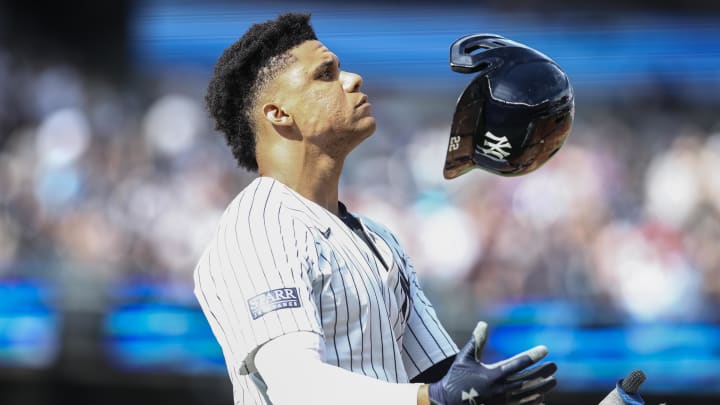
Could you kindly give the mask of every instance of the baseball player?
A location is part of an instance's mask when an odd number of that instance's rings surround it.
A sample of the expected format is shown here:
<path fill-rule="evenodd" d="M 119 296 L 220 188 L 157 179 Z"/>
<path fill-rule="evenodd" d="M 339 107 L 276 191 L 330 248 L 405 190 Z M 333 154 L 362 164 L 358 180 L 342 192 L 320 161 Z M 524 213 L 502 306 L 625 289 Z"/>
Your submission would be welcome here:
<path fill-rule="evenodd" d="M 531 367 L 547 354 L 547 349 L 542 345 L 495 364 L 483 364 L 481 357 L 488 326 L 479 322 L 469 342 L 460 351 L 444 329 L 421 288 L 411 262 L 394 234 L 382 225 L 348 210 L 338 199 L 338 185 L 345 157 L 375 130 L 376 123 L 359 75 L 341 70 L 339 58 L 317 40 L 306 14 L 285 14 L 272 21 L 254 25 L 219 57 L 206 97 L 209 110 L 241 167 L 258 172 L 259 177 L 240 192 L 227 208 L 216 232 L 195 269 L 195 294 L 223 351 L 237 404 L 370 404 L 414 405 L 537 404 L 555 384 L 553 362 Z"/>

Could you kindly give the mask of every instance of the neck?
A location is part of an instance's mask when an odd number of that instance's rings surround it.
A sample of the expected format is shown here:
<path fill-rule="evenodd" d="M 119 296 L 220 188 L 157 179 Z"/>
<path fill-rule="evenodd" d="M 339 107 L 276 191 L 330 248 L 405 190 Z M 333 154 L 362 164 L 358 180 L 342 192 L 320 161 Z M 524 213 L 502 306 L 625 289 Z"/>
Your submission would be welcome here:
<path fill-rule="evenodd" d="M 339 180 L 344 160 L 334 159 L 326 155 L 317 156 L 291 153 L 284 149 L 280 155 L 276 154 L 272 160 L 259 165 L 259 174 L 263 176 L 272 177 L 291 188 L 307 199 L 312 201 L 338 216 L 338 196 Z"/>

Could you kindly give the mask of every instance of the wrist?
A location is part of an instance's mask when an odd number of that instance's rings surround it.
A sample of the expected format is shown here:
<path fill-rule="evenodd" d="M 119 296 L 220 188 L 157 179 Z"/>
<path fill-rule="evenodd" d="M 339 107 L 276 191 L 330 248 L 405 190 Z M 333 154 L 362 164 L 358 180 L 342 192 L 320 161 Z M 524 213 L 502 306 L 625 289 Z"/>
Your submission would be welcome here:
<path fill-rule="evenodd" d="M 429 388 L 428 384 L 423 384 L 419 387 L 417 397 L 417 405 L 430 405 L 429 395 L 428 392 Z"/>
<path fill-rule="evenodd" d="M 427 386 L 428 401 L 429 405 L 446 405 L 447 402 L 445 396 L 445 391 L 442 385 L 442 380 L 428 385 Z"/>

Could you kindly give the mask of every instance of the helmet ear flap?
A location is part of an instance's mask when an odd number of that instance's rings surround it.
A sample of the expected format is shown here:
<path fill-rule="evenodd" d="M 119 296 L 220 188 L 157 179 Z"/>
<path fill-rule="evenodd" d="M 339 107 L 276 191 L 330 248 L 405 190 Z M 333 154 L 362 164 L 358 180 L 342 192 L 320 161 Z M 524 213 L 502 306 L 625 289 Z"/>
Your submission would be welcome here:
<path fill-rule="evenodd" d="M 475 164 L 473 160 L 477 136 L 476 131 L 482 119 L 482 112 L 488 88 L 488 78 L 483 75 L 478 75 L 459 97 L 453 117 L 451 131 L 443 174 L 446 179 L 451 179 L 459 176 L 474 168 Z"/>

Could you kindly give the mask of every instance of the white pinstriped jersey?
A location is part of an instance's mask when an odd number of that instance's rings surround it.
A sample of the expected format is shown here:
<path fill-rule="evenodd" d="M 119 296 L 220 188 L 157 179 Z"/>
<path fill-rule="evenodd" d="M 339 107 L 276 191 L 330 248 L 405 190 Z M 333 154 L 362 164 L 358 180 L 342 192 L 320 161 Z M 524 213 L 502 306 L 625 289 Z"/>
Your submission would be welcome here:
<path fill-rule="evenodd" d="M 322 335 L 325 345 L 325 362 L 361 374 L 389 382 L 405 383 L 434 364 L 456 353 L 458 349 L 439 322 L 433 309 L 421 290 L 411 263 L 394 235 L 384 227 L 364 217 L 359 217 L 363 229 L 377 249 L 378 255 L 338 217 L 276 180 L 261 176 L 247 186 L 232 202 L 222 217 L 216 236 L 205 251 L 195 270 L 195 294 L 223 351 L 233 387 L 236 404 L 270 404 L 253 362 L 257 349 L 272 338 L 298 331 L 309 331 Z"/>

